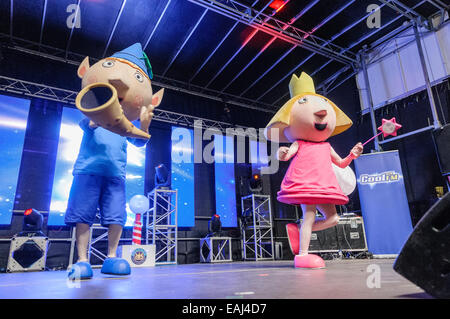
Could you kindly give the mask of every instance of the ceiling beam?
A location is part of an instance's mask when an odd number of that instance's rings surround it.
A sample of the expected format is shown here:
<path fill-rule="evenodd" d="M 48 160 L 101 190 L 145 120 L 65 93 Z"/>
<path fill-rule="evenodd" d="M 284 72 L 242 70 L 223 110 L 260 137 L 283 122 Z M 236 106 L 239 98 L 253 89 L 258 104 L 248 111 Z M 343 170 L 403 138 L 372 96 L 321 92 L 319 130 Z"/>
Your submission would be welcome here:
<path fill-rule="evenodd" d="M 261 13 L 262 19 L 256 19 L 249 13 L 249 8 L 234 0 L 228 0 L 227 4 L 213 0 L 188 0 L 194 3 L 219 13 L 225 16 L 248 25 L 258 30 L 293 44 L 297 44 L 306 49 L 317 53 L 345 64 L 351 64 L 357 62 L 356 54 L 350 51 L 345 54 L 340 53 L 343 48 L 332 44 L 325 45 L 326 40 L 321 39 L 293 26 L 283 29 L 287 23 Z M 228 5 L 228 3 L 232 3 L 237 9 Z M 265 23 L 266 18 L 270 18 Z M 251 24 L 249 21 L 253 21 Z"/>
<path fill-rule="evenodd" d="M 252 32 L 240 46 L 238 50 L 230 57 L 214 75 L 206 85 L 206 88 L 210 86 L 211 84 L 224 70 L 234 59 L 246 46 L 251 40 L 258 32 L 259 31 L 256 27 Z M 269 1 L 264 8 L 257 13 L 258 14 L 254 16 L 251 21 L 254 21 L 264 10 L 272 1 Z M 273 10 L 270 15 L 264 18 L 262 22 L 262 23 L 266 23 L 270 18 L 271 16 L 275 15 L 277 11 Z M 291 0 L 286 0 L 285 4 L 289 2 Z"/>
<path fill-rule="evenodd" d="M 14 4 L 14 0 L 10 0 L 10 20 L 9 27 L 10 25 L 9 32 L 11 33 L 9 33 L 11 40 L 13 36 L 13 18 Z"/>
<path fill-rule="evenodd" d="M 43 33 L 46 17 L 47 8 L 48 0 L 44 0 L 44 5 L 42 17 L 40 32 L 39 43 L 39 51 L 41 46 L 43 37 Z"/>
<path fill-rule="evenodd" d="M 419 20 L 420 25 L 429 28 L 429 25 L 427 19 L 412 8 L 409 7 L 397 0 L 378 0 L 381 2 L 385 4 L 392 9 L 398 13 L 404 16 L 410 20 L 413 21 Z"/>
<path fill-rule="evenodd" d="M 203 87 L 182 81 L 169 78 L 155 74 L 154 80 L 152 80 L 152 84 L 161 87 L 217 101 L 250 109 L 271 113 L 273 113 L 272 105 L 261 102 L 255 104 L 253 100 L 229 94 L 222 94 L 218 91 L 210 89 L 206 89 Z M 0 41 L 5 42 L 7 48 L 21 52 L 38 56 L 56 61 L 62 62 L 73 65 L 78 66 L 85 57 L 84 55 L 45 45 L 41 46 L 47 52 L 40 52 L 38 43 L 17 37 L 13 37 L 13 41 L 8 44 L 9 36 L 1 33 L 0 34 Z M 67 53 L 77 60 L 72 60 L 64 57 Z M 90 57 L 91 63 L 96 63 L 99 59 Z"/>
<path fill-rule="evenodd" d="M 266 49 L 277 39 L 276 37 L 272 37 L 257 54 L 256 56 L 251 59 L 247 65 L 242 68 L 228 83 L 221 91 L 222 92 L 223 92 L 242 74 L 260 55 L 265 52 Z M 283 27 L 283 29 L 287 29 L 288 27 L 294 23 L 310 9 L 321 0 L 316 0 L 311 2 L 298 14 L 291 19 L 286 26 Z M 353 3 L 356 0 L 352 0 Z M 295 48 L 298 45 L 294 45 Z"/>
<path fill-rule="evenodd" d="M 367 34 L 359 38 L 359 39 L 348 46 L 347 50 L 351 49 L 384 29 L 402 17 L 402 15 L 399 15 L 386 23 L 382 26 Z M 330 41 L 333 41 L 340 36 L 364 20 L 373 13 L 371 12 L 363 17 L 344 29 L 340 32 L 333 36 Z M 329 77 L 317 86 L 318 89 L 322 89 L 336 74 L 348 69 L 347 66 L 345 66 L 335 73 Z M 291 70 L 292 72 L 288 74 L 268 90 L 262 95 L 255 100 L 258 101 L 269 92 L 277 86 L 293 72 L 298 68 Z M 310 74 L 312 76 L 317 73 L 333 61 L 329 60 L 320 67 Z M 288 92 L 271 104 L 277 104 L 281 100 L 285 99 L 289 94 Z M 411 10 L 416 8 L 422 5 L 427 0 L 423 0 L 415 5 Z M 380 5 L 380 9 L 387 4 L 384 3 Z M 306 58 L 309 59 L 310 57 Z"/>
<path fill-rule="evenodd" d="M 199 18 L 194 26 L 191 30 L 188 35 L 185 39 L 180 47 L 172 58 L 167 66 L 164 71 L 162 75 L 165 76 L 165 75 L 172 65 L 182 50 L 193 34 L 196 30 L 199 25 L 209 10 L 207 9 L 205 9 L 202 14 L 200 18 Z"/>
<path fill-rule="evenodd" d="M 68 41 L 67 41 L 65 53 L 65 60 L 66 58 L 67 60 L 70 47 L 71 41 L 73 35 L 74 29 L 76 25 L 76 22 L 80 13 L 80 1 L 82 0 L 78 0 L 77 3 L 77 7 L 74 18 L 74 22 L 71 29 Z"/>
<path fill-rule="evenodd" d="M 157 29 L 167 10 L 172 0 L 168 0 L 165 6 L 156 23 L 151 33 L 147 39 L 143 47 L 143 51 L 144 49 L 144 52 L 148 45 Z"/>
<path fill-rule="evenodd" d="M 116 18 L 112 29 L 108 38 L 106 46 L 103 52 L 102 57 L 105 57 L 108 49 L 110 45 L 112 39 L 114 35 L 116 28 L 121 17 L 123 12 L 123 10 L 126 4 L 127 0 L 123 0 L 122 3 L 121 7 L 118 14 Z"/>
<path fill-rule="evenodd" d="M 221 46 L 231 33 L 237 26 L 239 23 L 239 21 L 236 21 L 233 25 L 228 31 L 218 44 L 209 55 L 203 62 L 193 75 L 191 77 L 188 82 L 191 83 L 203 68 L 209 61 L 216 52 Z M 259 1 L 260 0 L 256 0 L 252 5 L 252 7 L 258 3 Z"/>

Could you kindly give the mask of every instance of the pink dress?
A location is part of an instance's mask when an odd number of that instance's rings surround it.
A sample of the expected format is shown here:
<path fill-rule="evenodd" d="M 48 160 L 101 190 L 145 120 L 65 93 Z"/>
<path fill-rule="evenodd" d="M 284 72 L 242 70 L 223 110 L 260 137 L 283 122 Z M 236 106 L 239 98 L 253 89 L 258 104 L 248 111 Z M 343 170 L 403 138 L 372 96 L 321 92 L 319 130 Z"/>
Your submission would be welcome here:
<path fill-rule="evenodd" d="M 331 145 L 327 142 L 311 142 L 300 140 L 297 141 L 299 147 L 297 153 L 293 158 L 284 178 L 281 185 L 281 190 L 277 193 L 279 201 L 288 204 L 305 204 L 309 205 L 330 203 L 331 204 L 342 205 L 348 203 L 348 198 L 342 191 L 339 185 L 332 166 L 331 153 Z"/>

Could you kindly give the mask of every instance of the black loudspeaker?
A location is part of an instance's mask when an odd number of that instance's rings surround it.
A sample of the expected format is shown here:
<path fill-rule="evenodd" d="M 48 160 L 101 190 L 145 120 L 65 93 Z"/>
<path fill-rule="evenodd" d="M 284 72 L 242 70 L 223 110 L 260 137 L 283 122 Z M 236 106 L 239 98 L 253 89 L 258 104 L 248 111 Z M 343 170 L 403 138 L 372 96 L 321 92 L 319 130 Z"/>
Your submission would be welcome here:
<path fill-rule="evenodd" d="M 433 205 L 417 224 L 402 249 L 394 265 L 394 270 L 404 277 L 423 289 L 432 296 L 439 298 L 450 298 L 450 193 L 448 193 Z"/>
<path fill-rule="evenodd" d="M 450 123 L 441 128 L 434 131 L 434 134 L 437 150 L 440 166 L 441 166 L 442 174 L 447 175 L 445 174 L 450 174 Z"/>

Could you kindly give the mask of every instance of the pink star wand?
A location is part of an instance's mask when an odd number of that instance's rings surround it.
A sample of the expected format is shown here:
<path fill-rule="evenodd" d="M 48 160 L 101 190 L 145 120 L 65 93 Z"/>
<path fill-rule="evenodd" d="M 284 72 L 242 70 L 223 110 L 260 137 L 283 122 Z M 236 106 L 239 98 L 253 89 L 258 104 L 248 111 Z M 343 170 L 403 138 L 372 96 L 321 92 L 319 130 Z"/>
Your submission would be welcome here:
<path fill-rule="evenodd" d="M 403 126 L 396 122 L 396 120 L 394 116 L 391 120 L 382 119 L 382 125 L 377 129 L 381 131 L 381 132 L 371 138 L 361 145 L 363 145 L 363 146 L 378 136 L 383 133 L 383 137 L 389 136 L 389 135 L 393 136 L 397 136 L 397 130 L 401 128 Z"/>

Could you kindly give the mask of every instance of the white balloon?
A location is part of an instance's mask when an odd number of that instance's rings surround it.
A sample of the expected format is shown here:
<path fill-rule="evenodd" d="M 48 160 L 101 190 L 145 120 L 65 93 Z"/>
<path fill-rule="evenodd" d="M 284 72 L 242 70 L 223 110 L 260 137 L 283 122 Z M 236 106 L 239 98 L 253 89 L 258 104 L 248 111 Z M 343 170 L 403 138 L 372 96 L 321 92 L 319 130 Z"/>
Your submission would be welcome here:
<path fill-rule="evenodd" d="M 129 204 L 130 210 L 135 214 L 142 214 L 146 212 L 149 208 L 149 201 L 147 197 L 143 195 L 135 195 L 130 199 Z"/>
<path fill-rule="evenodd" d="M 336 176 L 339 185 L 342 191 L 345 195 L 348 195 L 352 193 L 356 187 L 356 177 L 352 169 L 348 166 L 345 168 L 341 168 L 333 164 L 332 164 L 334 172 Z"/>

